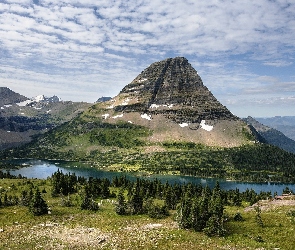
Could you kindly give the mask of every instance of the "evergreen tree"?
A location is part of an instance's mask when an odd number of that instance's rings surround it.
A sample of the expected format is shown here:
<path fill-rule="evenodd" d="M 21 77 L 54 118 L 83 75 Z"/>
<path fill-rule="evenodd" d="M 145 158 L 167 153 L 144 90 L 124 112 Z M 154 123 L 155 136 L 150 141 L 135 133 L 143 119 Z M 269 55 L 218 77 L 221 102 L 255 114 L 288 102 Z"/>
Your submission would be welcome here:
<path fill-rule="evenodd" d="M 85 186 L 85 189 L 81 196 L 82 196 L 82 202 L 80 206 L 80 207 L 82 210 L 86 210 L 97 211 L 99 208 L 98 203 L 94 201 L 92 197 L 93 197 L 90 193 L 88 189 Z"/>
<path fill-rule="evenodd" d="M 178 208 L 177 213 L 176 219 L 181 229 L 182 228 L 187 229 L 191 228 L 192 224 L 191 217 L 191 210 L 192 204 L 191 199 L 185 196 L 182 200 Z"/>
<path fill-rule="evenodd" d="M 257 223 L 260 227 L 264 227 L 264 224 L 261 217 L 261 210 L 259 206 L 255 206 L 256 216 L 255 214 L 255 219 Z"/>
<path fill-rule="evenodd" d="M 209 219 L 206 224 L 206 226 L 203 231 L 204 231 L 205 234 L 209 236 L 222 236 L 225 234 L 225 230 L 223 224 L 223 218 L 218 217 L 216 214 L 213 214 Z"/>
<path fill-rule="evenodd" d="M 139 189 L 136 189 L 133 195 L 132 195 L 130 200 L 129 203 L 131 210 L 131 214 L 140 214 L 142 212 L 143 204 L 143 198 L 141 197 Z"/>
<path fill-rule="evenodd" d="M 120 189 L 120 190 L 117 197 L 117 202 L 118 202 L 115 209 L 116 213 L 120 215 L 125 215 L 126 213 L 126 208 L 127 210 L 125 198 L 124 196 L 124 192 L 123 194 L 124 190 L 122 189 Z"/>
<path fill-rule="evenodd" d="M 38 188 L 37 187 L 32 198 L 29 205 L 29 211 L 34 215 L 40 215 L 47 214 L 48 212 L 48 207 L 45 201 L 42 197 L 40 192 Z"/>
<path fill-rule="evenodd" d="M 241 206 L 242 202 L 242 201 L 239 190 L 240 189 L 236 188 L 233 195 L 232 202 L 233 200 L 233 205 L 236 206 Z"/>
<path fill-rule="evenodd" d="M 191 224 L 192 228 L 196 231 L 202 231 L 202 225 L 201 221 L 202 221 L 200 214 L 200 199 L 195 198 L 193 201 L 191 209 L 191 213 L 190 216 L 191 220 Z"/>

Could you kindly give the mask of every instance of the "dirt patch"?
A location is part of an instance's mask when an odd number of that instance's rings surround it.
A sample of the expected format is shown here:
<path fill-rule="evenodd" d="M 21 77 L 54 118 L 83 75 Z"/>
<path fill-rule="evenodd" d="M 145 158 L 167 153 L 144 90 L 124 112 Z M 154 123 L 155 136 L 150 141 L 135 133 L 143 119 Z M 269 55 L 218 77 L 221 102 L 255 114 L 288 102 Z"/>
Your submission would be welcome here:
<path fill-rule="evenodd" d="M 108 234 L 102 232 L 96 228 L 91 228 L 80 226 L 72 228 L 67 227 L 62 225 L 58 225 L 57 223 L 47 223 L 45 224 L 41 224 L 32 228 L 29 233 L 27 237 L 32 238 L 42 238 L 46 237 L 48 239 L 48 244 L 44 247 L 47 249 L 63 249 L 67 248 L 72 249 L 80 249 L 84 248 L 89 249 L 89 248 L 94 249 L 102 249 L 108 244 L 110 237 Z"/>
<path fill-rule="evenodd" d="M 295 200 L 283 200 L 271 199 L 269 200 L 263 200 L 259 201 L 251 206 L 247 207 L 246 207 L 244 211 L 248 212 L 249 211 L 254 211 L 255 209 L 255 207 L 259 206 L 262 211 L 265 211 L 272 210 L 278 207 L 285 206 L 295 206 Z"/>

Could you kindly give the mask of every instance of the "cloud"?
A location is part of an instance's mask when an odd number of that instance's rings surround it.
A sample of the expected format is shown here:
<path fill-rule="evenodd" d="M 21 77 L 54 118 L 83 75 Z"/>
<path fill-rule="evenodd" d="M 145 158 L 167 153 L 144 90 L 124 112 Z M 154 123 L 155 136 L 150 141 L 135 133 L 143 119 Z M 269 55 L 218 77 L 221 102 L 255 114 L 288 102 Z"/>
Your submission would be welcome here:
<path fill-rule="evenodd" d="M 44 0 L 40 1 L 22 0 L 3 0 L 0 4 L 0 68 L 6 72 L 0 76 L 2 84 L 8 80 L 43 86 L 47 85 L 56 88 L 65 81 L 69 85 L 80 87 L 80 93 L 88 91 L 84 86 L 86 82 L 99 91 L 99 95 L 117 92 L 152 62 L 175 56 L 185 56 L 190 60 L 212 92 L 225 100 L 236 95 L 257 95 L 261 93 L 272 94 L 271 87 L 283 96 L 289 91 L 294 89 L 292 80 L 286 79 L 269 82 L 267 90 L 264 77 L 273 77 L 273 74 L 258 73 L 256 69 L 261 67 L 283 69 L 293 66 L 295 45 L 294 41 L 295 31 L 295 3 L 290 0 L 271 1 L 267 0 L 234 1 L 196 1 L 190 0 L 150 1 L 144 0 L 116 1 L 102 0 L 98 2 L 91 0 Z M 108 86 L 112 86 L 112 91 L 107 90 Z"/>

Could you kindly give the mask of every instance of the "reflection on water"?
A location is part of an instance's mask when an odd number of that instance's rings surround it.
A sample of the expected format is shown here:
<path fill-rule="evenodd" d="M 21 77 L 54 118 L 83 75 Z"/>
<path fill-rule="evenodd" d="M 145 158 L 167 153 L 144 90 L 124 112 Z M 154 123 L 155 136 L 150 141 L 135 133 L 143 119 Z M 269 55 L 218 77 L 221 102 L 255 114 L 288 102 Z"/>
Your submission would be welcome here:
<path fill-rule="evenodd" d="M 82 176 L 86 178 L 92 177 L 113 179 L 116 176 L 126 175 L 127 178 L 131 180 L 136 180 L 137 176 L 128 173 L 110 172 L 96 169 L 84 163 L 74 162 L 61 161 L 27 160 L 14 160 L 14 163 L 20 165 L 25 166 L 19 169 L 14 169 L 10 170 L 10 173 L 16 175 L 20 174 L 28 178 L 34 178 L 45 179 L 50 176 L 59 169 L 65 173 L 74 173 L 78 176 Z M 222 179 L 208 178 L 201 178 L 189 176 L 160 175 L 159 175 L 152 175 L 151 177 L 142 177 L 151 179 L 156 178 L 163 182 L 167 182 L 171 184 L 177 183 L 180 184 L 192 183 L 196 184 L 207 185 L 212 189 L 215 185 L 216 181 L 219 181 L 221 188 L 227 190 L 234 189 L 238 188 L 240 191 L 244 191 L 247 189 L 252 189 L 256 192 L 264 191 L 266 192 L 270 191 L 273 195 L 276 191 L 279 195 L 287 185 L 291 190 L 295 191 L 295 184 L 286 184 L 264 183 L 248 183 L 232 181 L 227 181 Z"/>

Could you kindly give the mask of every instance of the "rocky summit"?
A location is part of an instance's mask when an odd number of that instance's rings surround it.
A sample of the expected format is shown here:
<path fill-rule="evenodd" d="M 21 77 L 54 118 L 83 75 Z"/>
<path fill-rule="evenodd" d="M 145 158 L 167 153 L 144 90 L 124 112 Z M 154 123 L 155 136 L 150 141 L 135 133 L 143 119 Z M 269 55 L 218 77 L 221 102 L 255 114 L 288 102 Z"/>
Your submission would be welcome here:
<path fill-rule="evenodd" d="M 250 133 L 250 131 L 245 123 L 235 116 L 224 106 L 218 101 L 203 83 L 201 78 L 185 57 L 178 57 L 174 58 L 169 58 L 152 64 L 138 75 L 134 80 L 123 88 L 117 96 L 106 102 L 98 104 L 99 115 L 105 119 L 105 122 L 111 123 L 115 123 L 120 120 L 147 127 L 154 132 L 149 140 L 158 142 L 167 140 L 180 141 L 188 141 L 210 145 L 229 146 L 236 146 L 245 143 L 245 133 Z"/>
<path fill-rule="evenodd" d="M 125 97 L 125 105 L 120 105 L 116 107 L 116 111 L 122 111 L 126 112 L 135 111 L 145 112 L 150 115 L 163 114 L 165 117 L 178 123 L 199 123 L 203 120 L 226 119 L 236 119 L 227 108 L 222 105 L 203 84 L 202 80 L 195 69 L 191 65 L 186 58 L 180 57 L 175 58 L 171 58 L 158 62 L 152 64 L 140 74 L 120 92 L 119 98 Z"/>

